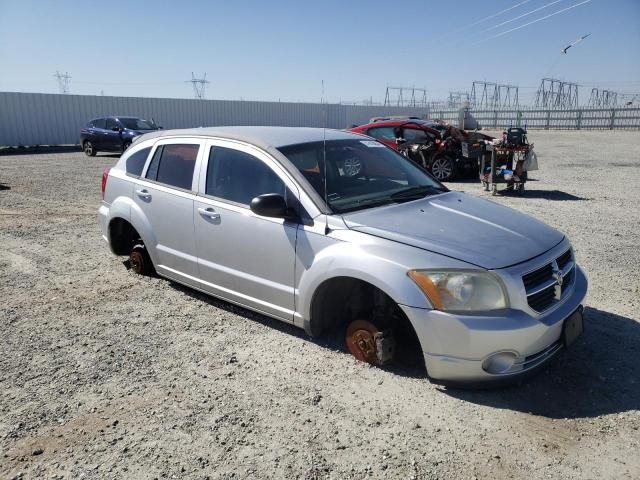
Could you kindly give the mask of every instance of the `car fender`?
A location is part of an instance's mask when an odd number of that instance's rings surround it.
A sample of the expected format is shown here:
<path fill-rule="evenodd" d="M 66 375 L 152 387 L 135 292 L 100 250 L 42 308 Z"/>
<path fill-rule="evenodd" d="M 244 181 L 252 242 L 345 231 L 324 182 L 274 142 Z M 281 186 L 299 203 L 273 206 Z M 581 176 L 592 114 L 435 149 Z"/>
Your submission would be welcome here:
<path fill-rule="evenodd" d="M 391 248 L 376 243 L 361 245 L 344 242 L 338 242 L 325 248 L 314 256 L 311 265 L 305 267 L 298 284 L 297 311 L 300 317 L 298 321 L 310 333 L 312 304 L 319 287 L 326 281 L 340 277 L 349 277 L 364 281 L 377 287 L 398 304 L 420 308 L 431 309 L 431 305 L 427 298 L 406 274 L 412 268 L 411 251 L 416 249 L 395 243 L 396 256 L 391 252 Z"/>

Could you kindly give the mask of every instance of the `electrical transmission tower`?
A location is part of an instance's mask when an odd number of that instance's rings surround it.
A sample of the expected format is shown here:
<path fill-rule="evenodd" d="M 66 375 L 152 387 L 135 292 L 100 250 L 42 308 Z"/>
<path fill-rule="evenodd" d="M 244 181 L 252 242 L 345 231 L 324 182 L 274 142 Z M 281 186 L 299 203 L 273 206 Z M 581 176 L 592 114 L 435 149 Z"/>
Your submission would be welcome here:
<path fill-rule="evenodd" d="M 499 91 L 496 83 L 483 81 L 473 81 L 470 96 L 470 102 L 471 106 L 478 109 L 487 108 L 493 108 L 499 104 Z"/>
<path fill-rule="evenodd" d="M 57 79 L 59 88 L 61 94 L 70 94 L 69 82 L 72 77 L 66 72 L 63 74 L 57 71 L 53 76 Z"/>
<path fill-rule="evenodd" d="M 545 108 L 578 108 L 579 104 L 578 99 L 578 84 L 550 78 L 543 78 L 536 94 L 535 106 Z"/>
<path fill-rule="evenodd" d="M 449 94 L 448 105 L 446 105 L 450 108 L 458 108 L 462 106 L 466 103 L 469 103 L 470 99 L 468 92 L 454 91 L 450 91 Z"/>
<path fill-rule="evenodd" d="M 194 94 L 196 99 L 205 99 L 205 91 L 206 85 L 210 83 L 206 78 L 206 71 L 202 78 L 196 78 L 192 71 L 192 79 L 184 82 L 187 83 L 191 83 L 193 88 Z"/>
<path fill-rule="evenodd" d="M 479 109 L 492 109 L 518 107 L 519 103 L 519 87 L 514 85 L 500 84 L 495 82 L 477 81 L 473 81 L 469 100 L 472 107 Z"/>
<path fill-rule="evenodd" d="M 618 104 L 618 94 L 619 93 L 604 89 L 600 91 L 598 88 L 592 88 L 591 95 L 588 104 L 589 107 L 598 108 L 598 107 L 605 108 L 616 107 Z"/>
<path fill-rule="evenodd" d="M 519 90 L 518 86 L 499 84 L 498 87 L 498 98 L 497 98 L 499 105 L 497 106 L 504 108 L 517 108 L 519 105 Z"/>
<path fill-rule="evenodd" d="M 411 87 L 398 87 L 388 86 L 386 90 L 384 106 L 415 107 L 427 107 L 427 100 L 426 89 Z"/>

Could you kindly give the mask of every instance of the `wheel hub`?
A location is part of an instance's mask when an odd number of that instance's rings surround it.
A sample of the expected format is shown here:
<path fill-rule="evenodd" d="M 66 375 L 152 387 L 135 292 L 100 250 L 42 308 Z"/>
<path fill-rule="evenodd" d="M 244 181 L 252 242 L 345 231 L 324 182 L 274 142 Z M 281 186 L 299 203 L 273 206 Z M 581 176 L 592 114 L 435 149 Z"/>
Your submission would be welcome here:
<path fill-rule="evenodd" d="M 432 166 L 432 171 L 434 175 L 437 179 L 447 178 L 451 174 L 452 170 L 449 161 L 445 159 L 436 159 Z"/>
<path fill-rule="evenodd" d="M 136 273 L 141 274 L 143 270 L 143 264 L 144 260 L 140 251 L 133 251 L 130 255 L 130 265 L 132 270 Z"/>
<path fill-rule="evenodd" d="M 351 323 L 347 329 L 346 338 L 346 343 L 349 350 L 352 355 L 359 360 L 374 365 L 382 365 L 392 359 L 395 351 L 395 340 L 390 332 L 382 332 L 371 322 L 364 320 L 356 320 Z"/>

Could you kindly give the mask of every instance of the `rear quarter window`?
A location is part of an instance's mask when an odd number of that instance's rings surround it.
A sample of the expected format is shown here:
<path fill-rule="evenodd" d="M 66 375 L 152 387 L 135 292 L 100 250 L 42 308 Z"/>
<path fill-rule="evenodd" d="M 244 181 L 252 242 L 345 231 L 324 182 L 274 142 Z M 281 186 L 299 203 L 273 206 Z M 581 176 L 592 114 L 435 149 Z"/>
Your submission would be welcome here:
<path fill-rule="evenodd" d="M 151 149 L 151 147 L 147 147 L 140 150 L 130 155 L 126 160 L 125 166 L 127 174 L 136 176 L 140 176 L 145 164 Z"/>

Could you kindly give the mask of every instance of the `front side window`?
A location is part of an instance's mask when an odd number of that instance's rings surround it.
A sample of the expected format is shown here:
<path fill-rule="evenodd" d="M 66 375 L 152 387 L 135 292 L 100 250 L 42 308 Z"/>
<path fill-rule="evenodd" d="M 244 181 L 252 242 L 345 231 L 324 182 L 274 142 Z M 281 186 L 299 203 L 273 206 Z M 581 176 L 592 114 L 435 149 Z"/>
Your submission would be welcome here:
<path fill-rule="evenodd" d="M 126 173 L 136 176 L 140 176 L 145 164 L 150 151 L 152 147 L 148 147 L 140 150 L 132 154 L 127 158 L 126 163 Z"/>
<path fill-rule="evenodd" d="M 333 140 L 324 142 L 311 142 L 278 148 L 297 168 L 321 197 L 325 199 L 325 177 L 326 179 L 326 197 L 329 207 L 337 213 L 347 212 L 392 203 L 398 203 L 448 191 L 444 186 L 405 157 L 376 141 L 370 140 Z"/>
<path fill-rule="evenodd" d="M 118 127 L 118 125 L 115 119 L 113 118 L 107 118 L 106 121 L 106 128 L 107 130 L 111 130 L 114 128 Z"/>
<path fill-rule="evenodd" d="M 158 147 L 155 152 L 146 174 L 146 178 L 171 186 L 191 191 L 194 169 L 199 149 L 199 145 L 195 144 L 166 144 Z"/>
<path fill-rule="evenodd" d="M 206 179 L 205 194 L 248 206 L 252 199 L 260 195 L 268 193 L 278 193 L 284 196 L 286 195 L 284 182 L 263 162 L 252 155 L 237 150 L 221 147 L 213 147 L 210 152 Z"/>
<path fill-rule="evenodd" d="M 123 126 L 123 127 L 128 129 L 139 130 L 155 130 L 155 127 L 149 121 L 137 118 L 132 118 L 122 117 L 118 119 Z"/>
<path fill-rule="evenodd" d="M 403 134 L 404 138 L 407 142 L 426 142 L 433 141 L 433 138 L 424 131 L 424 130 L 412 128 L 406 128 L 406 126 L 403 130 Z"/>
<path fill-rule="evenodd" d="M 375 127 L 367 130 L 367 135 L 375 138 L 387 140 L 395 140 L 396 138 L 395 134 L 394 127 Z"/>

